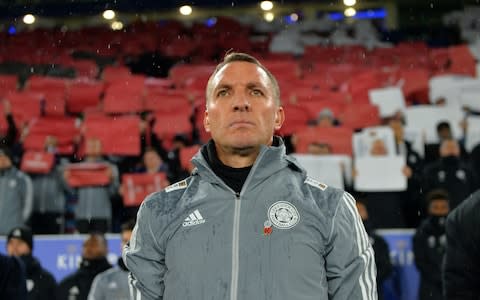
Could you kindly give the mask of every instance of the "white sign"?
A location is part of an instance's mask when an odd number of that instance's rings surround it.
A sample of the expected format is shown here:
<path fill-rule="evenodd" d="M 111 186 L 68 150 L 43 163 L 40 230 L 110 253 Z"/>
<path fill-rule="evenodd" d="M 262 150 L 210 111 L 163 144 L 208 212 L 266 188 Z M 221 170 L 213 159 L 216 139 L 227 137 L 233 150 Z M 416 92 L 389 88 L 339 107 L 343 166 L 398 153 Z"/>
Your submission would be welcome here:
<path fill-rule="evenodd" d="M 356 176 L 354 180 L 354 186 L 355 190 L 362 192 L 398 191 L 403 191 L 407 189 L 407 179 L 401 170 L 406 166 L 405 157 L 401 156 L 395 156 L 393 157 L 389 156 L 381 157 L 365 157 L 356 159 L 354 163 L 355 166 Z"/>

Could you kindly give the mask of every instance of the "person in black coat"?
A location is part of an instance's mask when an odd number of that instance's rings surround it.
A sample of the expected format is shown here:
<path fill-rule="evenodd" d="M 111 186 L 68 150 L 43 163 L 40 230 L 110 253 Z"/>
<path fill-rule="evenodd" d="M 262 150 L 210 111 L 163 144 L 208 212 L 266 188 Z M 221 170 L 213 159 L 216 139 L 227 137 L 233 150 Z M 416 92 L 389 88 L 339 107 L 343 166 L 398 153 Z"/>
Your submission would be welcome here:
<path fill-rule="evenodd" d="M 428 209 L 428 216 L 420 225 L 417 229 L 413 238 L 413 248 L 415 259 L 415 263 L 420 273 L 420 277 L 419 300 L 439 300 L 443 299 L 442 292 L 441 265 L 445 255 L 446 247 L 445 225 L 447 213 L 449 212 L 448 195 L 445 190 L 433 190 L 427 195 Z"/>
<path fill-rule="evenodd" d="M 53 300 L 55 299 L 56 281 L 52 274 L 43 268 L 38 260 L 32 255 L 33 245 L 33 238 L 32 231 L 28 228 L 22 227 L 18 227 L 11 230 L 7 237 L 7 251 L 9 255 L 19 257 L 25 266 L 26 274 L 26 286 L 29 300 L 39 300 L 46 299 Z"/>
<path fill-rule="evenodd" d="M 455 210 L 453 210 L 447 218 L 446 226 L 447 248 L 444 265 L 443 275 L 445 299 L 452 300 L 476 300 L 480 299 L 480 232 L 480 189 L 465 199 Z"/>
<path fill-rule="evenodd" d="M 106 238 L 101 234 L 90 234 L 84 243 L 82 253 L 82 260 L 79 268 L 77 271 L 63 279 L 60 283 L 57 290 L 57 299 L 62 300 L 66 299 L 71 300 L 86 300 L 88 296 L 92 282 L 96 275 L 112 267 L 111 266 L 106 257 L 108 252 Z"/>
<path fill-rule="evenodd" d="M 0 253 L 0 299 L 6 299 L 27 300 L 26 278 L 24 266 L 23 265 L 19 258 L 14 257 L 6 256 Z"/>
<path fill-rule="evenodd" d="M 357 197 L 356 206 L 363 223 L 366 231 L 368 235 L 374 251 L 375 255 L 375 262 L 377 269 L 377 289 L 378 299 L 381 300 L 384 298 L 383 291 L 383 282 L 392 274 L 393 270 L 393 266 L 390 257 L 390 252 L 389 247 L 384 238 L 375 233 L 374 229 L 369 219 L 369 215 L 365 204 L 362 199 L 358 198 Z"/>
<path fill-rule="evenodd" d="M 463 162 L 460 157 L 460 148 L 458 142 L 453 139 L 447 139 L 442 142 L 440 149 L 440 154 L 441 158 L 437 161 L 426 166 L 424 172 L 422 188 L 424 193 L 427 193 L 435 189 L 445 189 L 449 195 L 449 205 L 452 210 L 462 202 L 463 200 L 480 187 L 478 176 L 476 172 L 470 167 L 470 165 Z"/>

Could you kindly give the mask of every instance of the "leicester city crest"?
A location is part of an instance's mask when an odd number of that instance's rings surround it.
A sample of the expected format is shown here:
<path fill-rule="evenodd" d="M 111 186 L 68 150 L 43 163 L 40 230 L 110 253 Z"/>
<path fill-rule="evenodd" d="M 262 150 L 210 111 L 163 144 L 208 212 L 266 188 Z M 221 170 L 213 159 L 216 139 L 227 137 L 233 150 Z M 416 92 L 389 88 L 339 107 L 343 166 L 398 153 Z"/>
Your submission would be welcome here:
<path fill-rule="evenodd" d="M 268 217 L 273 226 L 279 229 L 289 229 L 295 226 L 299 221 L 300 217 L 298 212 L 296 208 L 291 203 L 284 201 L 279 201 L 272 204 L 268 210 Z"/>

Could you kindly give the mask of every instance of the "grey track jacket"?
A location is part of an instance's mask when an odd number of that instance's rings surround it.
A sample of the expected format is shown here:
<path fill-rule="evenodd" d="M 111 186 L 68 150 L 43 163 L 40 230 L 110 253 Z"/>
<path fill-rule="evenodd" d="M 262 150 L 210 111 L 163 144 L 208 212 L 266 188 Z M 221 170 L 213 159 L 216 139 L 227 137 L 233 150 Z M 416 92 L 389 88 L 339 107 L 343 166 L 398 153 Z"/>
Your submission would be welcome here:
<path fill-rule="evenodd" d="M 130 295 L 128 280 L 128 270 L 123 270 L 119 267 L 115 267 L 105 271 L 101 273 L 96 276 L 89 291 L 88 300 L 130 300 L 129 294 Z"/>
<path fill-rule="evenodd" d="M 32 185 L 30 177 L 13 166 L 5 170 L 0 170 L 0 235 L 7 235 L 13 227 L 23 226 L 31 215 L 32 207 Z"/>
<path fill-rule="evenodd" d="M 142 203 L 130 243 L 124 250 L 124 261 L 131 272 L 132 298 L 139 299 L 185 300 L 189 299 L 230 300 L 274 299 L 279 300 L 328 300 L 377 299 L 375 278 L 376 274 L 373 251 L 352 197 L 343 191 L 329 187 L 306 176 L 305 172 L 293 158 L 286 156 L 285 147 L 263 147 L 246 180 L 241 193 L 237 194 L 215 175 L 200 152 L 192 159 L 197 168 L 189 178 L 168 187 L 163 191 L 152 194 Z"/>
<path fill-rule="evenodd" d="M 67 188 L 62 178 L 63 169 L 61 167 L 57 167 L 47 174 L 35 174 L 31 175 L 34 193 L 33 196 L 33 212 L 40 213 L 59 213 L 63 214 L 65 210 L 65 191 Z"/>

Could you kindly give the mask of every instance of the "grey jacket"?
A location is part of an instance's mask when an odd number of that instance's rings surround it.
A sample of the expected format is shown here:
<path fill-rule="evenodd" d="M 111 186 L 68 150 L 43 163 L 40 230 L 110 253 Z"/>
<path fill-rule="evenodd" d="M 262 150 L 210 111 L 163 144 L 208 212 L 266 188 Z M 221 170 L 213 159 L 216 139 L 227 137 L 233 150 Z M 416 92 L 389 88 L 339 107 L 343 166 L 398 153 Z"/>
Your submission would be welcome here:
<path fill-rule="evenodd" d="M 128 281 L 128 271 L 124 270 L 119 267 L 115 267 L 107 270 L 97 275 L 94 280 L 90 289 L 88 296 L 88 300 L 108 300 L 112 299 L 119 300 L 130 300 L 130 293 Z"/>
<path fill-rule="evenodd" d="M 75 209 L 75 219 L 88 219 L 92 218 L 105 219 L 111 220 L 112 214 L 111 197 L 118 192 L 119 184 L 119 175 L 117 166 L 113 164 L 108 163 L 112 170 L 112 179 L 109 185 L 103 186 L 92 186 L 82 187 L 75 189 L 69 188 L 70 192 L 76 193 L 78 200 Z"/>
<path fill-rule="evenodd" d="M 4 170 L 0 170 L 0 235 L 7 235 L 12 228 L 20 226 L 24 226 L 31 214 L 32 208 L 32 185 L 30 177 L 13 166 Z"/>
<path fill-rule="evenodd" d="M 40 213 L 59 213 L 63 214 L 65 210 L 65 193 L 66 187 L 63 179 L 62 178 L 62 167 L 57 167 L 47 174 L 35 174 L 31 176 L 33 187 L 33 212 Z"/>
<path fill-rule="evenodd" d="M 241 193 L 237 194 L 215 175 L 200 152 L 192 159 L 196 169 L 188 179 L 169 186 L 165 190 L 151 195 L 142 203 L 130 243 L 124 250 L 124 260 L 131 273 L 131 282 L 135 299 L 190 299 L 229 300 L 272 299 L 280 300 L 359 299 L 377 299 L 375 278 L 376 274 L 373 251 L 351 196 L 343 191 L 329 187 L 306 176 L 305 172 L 293 158 L 286 156 L 285 147 L 263 147 L 244 184 Z"/>

